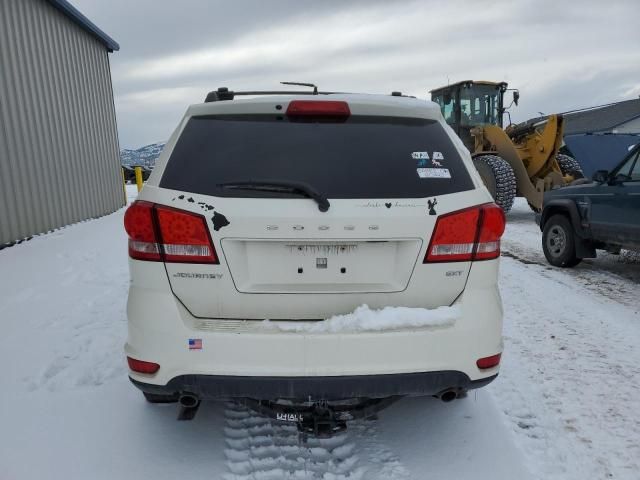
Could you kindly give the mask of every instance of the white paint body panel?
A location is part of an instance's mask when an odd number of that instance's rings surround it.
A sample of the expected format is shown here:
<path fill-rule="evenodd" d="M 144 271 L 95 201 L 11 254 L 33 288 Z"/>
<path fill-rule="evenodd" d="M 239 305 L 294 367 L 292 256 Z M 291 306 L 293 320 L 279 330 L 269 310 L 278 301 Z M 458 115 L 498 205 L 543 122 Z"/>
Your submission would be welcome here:
<path fill-rule="evenodd" d="M 196 319 L 172 295 L 162 264 L 131 261 L 134 274 L 128 303 L 129 329 L 126 352 L 131 357 L 155 361 L 162 366 L 153 376 L 130 373 L 131 378 L 147 383 L 163 385 L 176 376 L 188 374 L 260 376 L 368 375 L 453 370 L 465 372 L 472 381 L 497 374 L 497 368 L 481 371 L 475 366 L 476 359 L 502 352 L 502 312 L 500 295 L 494 280 L 497 273 L 498 261 L 474 262 L 467 286 L 457 303 L 462 306 L 462 316 L 451 326 L 381 332 L 326 334 L 288 333 L 261 328 L 261 322 Z M 202 351 L 189 351 L 188 339 L 202 338 Z M 321 303 L 323 297 L 315 295 L 315 303 Z M 157 279 L 151 284 L 146 280 L 151 276 Z M 345 308 L 346 299 L 338 305 Z"/>
<path fill-rule="evenodd" d="M 198 202 L 210 203 L 231 222 L 217 232 L 209 215 L 207 220 L 220 265 L 167 264 L 130 260 L 132 282 L 128 302 L 129 332 L 126 348 L 128 356 L 161 364 L 159 372 L 151 376 L 129 372 L 133 379 L 162 386 L 178 375 L 307 376 L 369 375 L 454 370 L 466 373 L 472 381 L 497 374 L 497 368 L 481 371 L 475 366 L 476 359 L 502 352 L 502 310 L 497 284 L 497 261 L 422 264 L 438 216 L 428 215 L 427 199 L 331 199 L 331 209 L 321 213 L 313 199 L 297 199 L 212 197 L 162 189 L 158 185 L 168 159 L 190 115 L 221 113 L 272 113 L 275 102 L 287 106 L 294 96 L 225 101 L 192 106 L 167 144 L 147 185 L 142 189 L 139 199 L 204 214 Z M 432 308 L 460 303 L 463 314 L 452 326 L 363 333 L 317 334 L 293 333 L 263 329 L 260 320 L 316 320 L 351 312 L 363 303 L 372 308 L 395 306 Z M 438 215 L 492 201 L 476 173 L 467 150 L 443 120 L 437 105 L 423 100 L 372 95 L 330 95 L 318 99 L 346 100 L 353 114 L 405 116 L 439 120 L 457 148 L 473 180 L 475 189 L 438 197 Z M 189 351 L 189 338 L 202 338 L 202 351 Z M 181 194 L 194 198 L 195 202 L 174 201 Z M 344 246 L 356 246 L 348 252 L 331 251 Z M 317 268 L 326 258 L 327 268 Z"/>

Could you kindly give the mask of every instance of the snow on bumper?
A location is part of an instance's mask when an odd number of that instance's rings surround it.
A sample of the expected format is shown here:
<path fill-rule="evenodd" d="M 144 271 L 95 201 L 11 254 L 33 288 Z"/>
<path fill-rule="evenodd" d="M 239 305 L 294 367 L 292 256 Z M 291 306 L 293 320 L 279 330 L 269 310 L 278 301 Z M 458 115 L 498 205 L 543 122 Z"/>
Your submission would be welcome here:
<path fill-rule="evenodd" d="M 480 279 L 472 282 L 455 304 L 457 319 L 434 325 L 408 327 L 396 330 L 310 333 L 274 329 L 259 321 L 196 319 L 167 291 L 140 288 L 129 298 L 129 335 L 125 350 L 129 357 L 160 364 L 160 370 L 151 376 L 130 371 L 131 380 L 147 385 L 164 386 L 179 376 L 193 383 L 193 376 L 297 378 L 348 377 L 454 372 L 452 379 L 460 378 L 453 387 L 470 387 L 466 383 L 490 378 L 497 374 L 498 367 L 481 371 L 476 365 L 477 359 L 502 352 L 502 314 L 500 297 L 495 283 L 485 284 Z M 496 262 L 484 262 L 474 265 L 470 275 L 487 278 L 486 269 L 497 269 Z"/>

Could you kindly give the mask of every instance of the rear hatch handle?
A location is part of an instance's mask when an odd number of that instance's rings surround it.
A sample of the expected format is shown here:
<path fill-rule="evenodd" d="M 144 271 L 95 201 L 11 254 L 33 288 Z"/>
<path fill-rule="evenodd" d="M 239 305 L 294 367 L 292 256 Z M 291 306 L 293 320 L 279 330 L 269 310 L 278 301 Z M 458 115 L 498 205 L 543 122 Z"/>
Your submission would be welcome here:
<path fill-rule="evenodd" d="M 310 185 L 304 182 L 276 180 L 243 180 L 241 181 L 233 181 L 217 184 L 217 186 L 226 189 L 249 190 L 271 192 L 278 192 L 302 195 L 316 201 L 318 208 L 321 212 L 329 211 L 330 203 L 327 198 L 316 190 Z"/>

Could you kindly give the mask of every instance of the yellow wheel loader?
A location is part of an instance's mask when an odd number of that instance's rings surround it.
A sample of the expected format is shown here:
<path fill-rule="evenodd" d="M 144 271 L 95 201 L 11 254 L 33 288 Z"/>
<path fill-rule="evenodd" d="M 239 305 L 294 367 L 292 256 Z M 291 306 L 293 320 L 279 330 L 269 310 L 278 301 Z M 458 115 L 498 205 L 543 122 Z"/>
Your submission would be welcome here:
<path fill-rule="evenodd" d="M 513 104 L 517 104 L 519 97 L 518 90 L 506 88 L 508 83 L 466 80 L 430 91 L 432 100 L 438 103 L 445 119 L 470 151 L 479 174 L 498 205 L 506 212 L 511 209 L 515 196 L 525 197 L 533 210 L 541 210 L 544 192 L 556 186 L 561 186 L 583 177 L 580 165 L 571 157 L 559 153 L 563 140 L 563 119 L 561 114 L 554 114 L 537 121 L 531 121 L 516 125 L 510 124 L 503 130 L 503 117 L 507 110 L 504 106 L 504 97 L 507 90 L 513 90 Z"/>

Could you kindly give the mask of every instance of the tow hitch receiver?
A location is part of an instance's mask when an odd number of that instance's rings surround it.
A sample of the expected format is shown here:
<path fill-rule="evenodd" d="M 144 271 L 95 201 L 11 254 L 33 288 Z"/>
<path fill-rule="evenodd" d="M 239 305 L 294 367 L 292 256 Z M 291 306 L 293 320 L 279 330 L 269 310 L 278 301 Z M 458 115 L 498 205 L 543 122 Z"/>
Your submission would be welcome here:
<path fill-rule="evenodd" d="M 401 397 L 390 397 L 382 399 L 363 399 L 355 403 L 347 403 L 320 401 L 309 401 L 298 404 L 284 404 L 272 401 L 263 401 L 251 399 L 237 399 L 238 402 L 259 413 L 278 421 L 296 424 L 300 433 L 322 438 L 331 436 L 347 429 L 347 421 L 372 417 L 379 411 L 399 399 Z"/>

